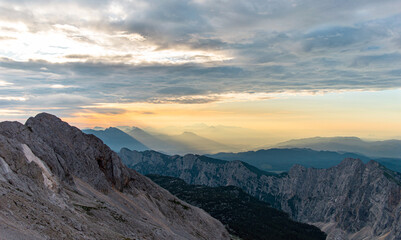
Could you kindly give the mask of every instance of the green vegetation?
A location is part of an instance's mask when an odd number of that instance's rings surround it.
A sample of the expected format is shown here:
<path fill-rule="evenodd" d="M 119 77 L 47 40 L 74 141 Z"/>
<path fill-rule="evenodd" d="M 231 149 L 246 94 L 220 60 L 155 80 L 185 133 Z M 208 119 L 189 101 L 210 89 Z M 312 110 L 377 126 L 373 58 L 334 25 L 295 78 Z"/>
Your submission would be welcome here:
<path fill-rule="evenodd" d="M 171 202 L 177 205 L 180 205 L 184 210 L 188 210 L 189 208 L 189 207 L 183 204 L 175 199 L 171 200 L 168 200 Z"/>
<path fill-rule="evenodd" d="M 78 207 L 84 210 L 88 215 L 93 216 L 93 212 L 92 214 L 91 210 L 97 210 L 106 208 L 102 206 L 97 206 L 95 207 L 83 205 L 77 204 L 72 204 L 76 207 Z"/>
<path fill-rule="evenodd" d="M 97 207 L 86 206 L 84 205 L 74 204 L 75 207 L 78 207 L 84 210 L 88 215 L 93 216 L 93 212 L 92 214 L 91 210 L 96 210 L 99 208 Z"/>
<path fill-rule="evenodd" d="M 383 171 L 383 175 L 388 179 L 391 181 L 395 182 L 397 185 L 401 186 L 401 173 L 396 171 L 391 170 L 386 166 L 381 163 L 379 163 L 379 168 Z"/>
<path fill-rule="evenodd" d="M 322 240 L 326 238 L 326 234 L 320 231 L 317 227 L 293 221 L 289 218 L 287 214 L 271 207 L 265 202 L 263 202 L 249 195 L 237 187 L 232 186 L 224 187 L 210 187 L 195 185 L 188 185 L 181 179 L 156 175 L 147 175 L 152 180 L 184 201 L 201 208 L 220 221 L 225 225 L 230 233 L 244 240 L 263 240 L 267 239 L 272 240 Z M 180 203 L 177 201 L 172 201 L 176 204 Z"/>
<path fill-rule="evenodd" d="M 111 216 L 116 220 L 120 222 L 126 222 L 128 221 L 124 218 L 123 217 L 123 216 L 117 213 L 113 212 L 111 212 Z"/>
<path fill-rule="evenodd" d="M 122 240 L 133 240 L 133 239 L 125 237 L 122 237 Z"/>

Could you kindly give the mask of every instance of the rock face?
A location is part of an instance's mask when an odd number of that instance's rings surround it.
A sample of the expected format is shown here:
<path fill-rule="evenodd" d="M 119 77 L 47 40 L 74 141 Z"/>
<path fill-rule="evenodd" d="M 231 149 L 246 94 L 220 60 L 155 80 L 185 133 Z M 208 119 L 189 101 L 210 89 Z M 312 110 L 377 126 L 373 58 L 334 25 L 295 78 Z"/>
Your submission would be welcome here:
<path fill-rule="evenodd" d="M 211 187 L 199 185 L 190 185 L 178 178 L 155 175 L 146 175 L 152 180 L 178 197 L 186 202 L 203 209 L 227 226 L 227 228 L 230 232 L 244 240 L 264 240 L 268 237 L 269 240 L 286 240 L 290 239 L 297 240 L 326 240 L 326 235 L 315 226 L 297 222 L 291 220 L 287 214 L 271 207 L 265 202 L 259 200 L 251 196 L 238 187 L 232 186 Z"/>
<path fill-rule="evenodd" d="M 211 186 L 222 186 L 233 185 L 239 187 L 251 195 L 269 203 L 274 207 L 284 210 L 295 220 L 315 224 L 328 233 L 328 239 L 401 239 L 401 178 L 399 173 L 390 171 L 376 162 L 371 161 L 366 164 L 359 160 L 353 159 L 346 159 L 336 166 L 328 169 L 320 169 L 306 168 L 296 164 L 287 174 L 275 175 L 268 175 L 261 171 L 252 170 L 239 161 L 228 162 L 192 155 L 182 157 L 176 156 L 168 156 L 150 151 L 140 153 L 125 150 L 120 153 L 124 163 L 140 172 L 171 176 L 180 178 L 191 184 L 197 184 Z"/>
<path fill-rule="evenodd" d="M 190 184 L 195 184 L 211 186 L 213 187 L 230 185 L 237 186 L 245 183 L 244 187 L 246 187 L 246 182 L 252 182 L 251 179 L 257 179 L 261 176 L 268 176 L 272 175 L 277 176 L 277 174 L 265 172 L 254 167 L 246 163 L 239 161 L 231 161 L 231 162 L 220 160 L 198 155 L 188 154 L 182 157 L 177 155 L 173 156 L 166 155 L 155 151 L 147 151 L 143 152 L 133 151 L 125 148 L 120 151 L 119 155 L 124 163 L 129 167 L 136 170 L 144 175 L 149 174 L 156 174 L 175 177 L 179 178 Z"/>
<path fill-rule="evenodd" d="M 47 114 L 40 114 L 28 120 L 25 125 L 15 122 L 0 122 L 0 240 L 30 239 L 198 239 L 229 239 L 229 235 L 222 224 L 200 209 L 187 204 L 188 208 L 183 209 L 180 204 L 186 204 L 155 184 L 147 178 L 124 166 L 118 156 L 100 140 L 94 136 L 85 134 L 54 116 Z"/>

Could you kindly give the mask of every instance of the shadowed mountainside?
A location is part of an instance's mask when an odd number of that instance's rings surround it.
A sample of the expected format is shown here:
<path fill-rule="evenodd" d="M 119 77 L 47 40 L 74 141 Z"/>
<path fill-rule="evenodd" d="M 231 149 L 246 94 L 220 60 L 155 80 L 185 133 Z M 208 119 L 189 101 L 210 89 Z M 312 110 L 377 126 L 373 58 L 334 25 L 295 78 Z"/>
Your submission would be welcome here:
<path fill-rule="evenodd" d="M 153 134 L 147 132 L 142 129 L 135 127 L 121 127 L 121 129 L 134 138 L 138 140 L 143 143 L 151 149 L 168 154 L 174 155 L 175 154 L 182 154 L 193 153 L 198 154 L 215 153 L 225 151 L 234 151 L 237 149 L 231 146 L 225 145 L 219 142 L 203 137 L 191 132 L 185 132 L 179 135 Z M 129 147 L 126 148 L 130 149 Z"/>
<path fill-rule="evenodd" d="M 355 240 L 374 239 L 392 240 L 397 239 L 401 234 L 401 174 L 389 170 L 375 161 L 370 161 L 365 164 L 359 159 L 345 159 L 339 165 L 326 169 L 320 169 L 308 168 L 298 165 L 293 166 L 289 172 L 277 175 L 251 169 L 239 161 L 228 162 L 196 155 L 178 156 L 169 156 L 152 151 L 140 152 L 125 150 L 120 155 L 124 163 L 130 167 L 144 173 L 164 175 L 180 178 L 190 184 L 213 186 L 237 186 L 249 194 L 269 203 L 274 207 L 282 210 L 288 213 L 292 219 L 299 221 L 318 225 L 321 229 L 328 233 L 328 239 L 351 239 Z"/>
<path fill-rule="evenodd" d="M 118 152 L 120 149 L 125 147 L 132 150 L 136 150 L 140 151 L 149 150 L 149 148 L 139 141 L 133 137 L 124 132 L 117 128 L 116 128 L 111 127 L 104 130 L 98 130 L 86 129 L 82 131 L 87 134 L 92 134 L 101 139 L 106 145 L 110 147 L 113 151 Z"/>
<path fill-rule="evenodd" d="M 317 227 L 297 222 L 290 220 L 287 214 L 271 207 L 266 203 L 255 198 L 245 193 L 242 189 L 233 186 L 217 187 L 210 187 L 198 185 L 190 185 L 178 178 L 169 177 L 157 175 L 145 175 L 156 183 L 170 192 L 179 198 L 195 206 L 200 207 L 227 226 L 228 230 L 233 234 L 244 240 L 265 240 L 267 236 L 271 240 L 284 240 L 288 239 L 301 240 L 309 240 L 326 239 L 326 235 L 317 228 Z"/>

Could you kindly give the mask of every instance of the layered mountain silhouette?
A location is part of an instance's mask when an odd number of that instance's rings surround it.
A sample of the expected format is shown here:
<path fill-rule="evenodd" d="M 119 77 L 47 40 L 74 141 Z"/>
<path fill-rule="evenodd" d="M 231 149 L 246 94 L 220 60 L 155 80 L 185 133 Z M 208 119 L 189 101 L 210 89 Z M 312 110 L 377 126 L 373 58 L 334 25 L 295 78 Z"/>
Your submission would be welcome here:
<path fill-rule="evenodd" d="M 240 188 L 247 193 L 271 205 L 288 213 L 290 217 L 294 220 L 316 225 L 328 234 L 328 239 L 351 239 L 356 240 L 371 239 L 396 240 L 401 236 L 401 174 L 390 170 L 374 161 L 364 163 L 358 159 L 346 159 L 336 166 L 326 169 L 307 168 L 299 165 L 293 166 L 288 173 L 276 174 L 267 173 L 240 161 L 225 161 L 197 155 L 175 156 L 169 156 L 152 151 L 138 152 L 125 149 L 119 153 L 124 163 L 142 173 L 164 175 L 183 179 L 187 184 L 203 185 L 212 187 L 233 185 Z"/>
<path fill-rule="evenodd" d="M 15 240 L 28 239 L 32 240 L 53 239 L 86 239 L 91 240 L 130 239 L 230 239 L 229 234 L 221 223 L 202 210 L 185 203 L 140 174 L 124 165 L 116 153 L 95 136 L 82 133 L 78 128 L 72 127 L 55 116 L 43 113 L 28 119 L 25 125 L 18 122 L 0 122 L 0 239 Z"/>
<path fill-rule="evenodd" d="M 294 164 L 298 164 L 306 167 L 323 168 L 328 168 L 339 164 L 344 158 L 352 158 L 359 159 L 366 163 L 373 158 L 358 154 L 345 152 L 323 151 L 319 151 L 302 148 L 293 148 L 289 149 L 285 148 L 275 148 L 271 149 L 234 153 L 220 153 L 207 156 L 219 159 L 231 161 L 234 160 L 240 160 L 248 163 L 266 171 L 276 171 L 280 172 L 285 171 L 289 171 Z M 375 158 L 374 160 L 394 171 L 401 172 L 401 159 L 381 158 Z"/>
<path fill-rule="evenodd" d="M 228 146 L 210 139 L 202 137 L 192 132 L 185 132 L 179 135 L 151 134 L 140 128 L 136 127 L 120 127 L 116 128 L 112 127 L 104 130 L 96 130 L 90 129 L 82 130 L 86 133 L 93 134 L 98 137 L 115 151 L 118 152 L 122 148 L 127 148 L 133 150 L 142 151 L 150 149 L 173 155 L 176 154 L 182 154 L 193 153 L 200 154 L 215 153 L 225 151 L 235 151 L 235 147 Z"/>
<path fill-rule="evenodd" d="M 87 134 L 92 134 L 99 138 L 114 151 L 118 152 L 121 148 L 128 148 L 132 150 L 136 150 L 140 151 L 149 150 L 149 148 L 139 141 L 138 140 L 119 129 L 117 128 L 111 127 L 104 130 L 102 130 L 84 129 L 83 132 Z"/>
<path fill-rule="evenodd" d="M 370 141 L 365 141 L 359 138 L 355 137 L 316 137 L 312 138 L 297 139 L 288 141 L 276 145 L 276 147 L 287 148 L 309 148 L 314 150 L 318 150 L 352 152 L 362 154 L 370 157 L 383 158 L 401 158 L 401 140 Z"/>

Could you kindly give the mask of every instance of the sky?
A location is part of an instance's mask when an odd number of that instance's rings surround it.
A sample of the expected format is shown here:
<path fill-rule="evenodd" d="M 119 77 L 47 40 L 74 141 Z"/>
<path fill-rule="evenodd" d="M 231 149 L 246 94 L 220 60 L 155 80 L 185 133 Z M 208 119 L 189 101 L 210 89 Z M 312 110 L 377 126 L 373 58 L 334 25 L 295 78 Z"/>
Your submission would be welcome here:
<path fill-rule="evenodd" d="M 224 141 L 235 139 L 236 143 L 259 145 L 294 138 L 318 136 L 356 136 L 373 139 L 401 138 L 401 1 L 397 0 L 256 0 L 252 1 L 222 0 L 173 0 L 160 1 L 122 0 L 118 1 L 100 0 L 29 1 L 25 0 L 0 0 L 0 120 L 14 120 L 21 121 L 40 112 L 50 112 L 79 127 L 136 126 L 172 134 L 189 131 Z"/>

